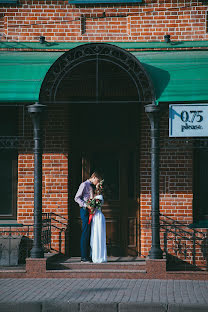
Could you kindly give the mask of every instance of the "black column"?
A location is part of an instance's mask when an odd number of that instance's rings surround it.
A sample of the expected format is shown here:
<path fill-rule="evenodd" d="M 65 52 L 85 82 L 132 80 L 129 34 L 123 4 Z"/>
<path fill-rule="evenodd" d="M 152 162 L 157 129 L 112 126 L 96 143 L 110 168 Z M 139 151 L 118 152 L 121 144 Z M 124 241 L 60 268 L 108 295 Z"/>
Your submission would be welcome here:
<path fill-rule="evenodd" d="M 27 107 L 32 119 L 33 125 L 34 137 L 33 135 L 34 143 L 34 236 L 33 247 L 31 251 L 31 258 L 44 258 L 44 252 L 41 239 L 42 229 L 42 140 L 41 121 L 43 113 L 45 109 L 45 105 L 43 105 L 36 103 Z"/>
<path fill-rule="evenodd" d="M 145 106 L 145 111 L 149 117 L 151 128 L 150 132 L 151 134 L 151 205 L 152 209 L 151 214 L 152 218 L 151 222 L 152 234 L 152 245 L 149 254 L 150 259 L 162 259 L 162 251 L 160 247 L 160 231 L 159 208 L 159 148 L 160 150 L 159 143 L 159 139 L 160 133 L 159 129 L 160 113 L 160 108 L 154 104 L 150 104 Z"/>

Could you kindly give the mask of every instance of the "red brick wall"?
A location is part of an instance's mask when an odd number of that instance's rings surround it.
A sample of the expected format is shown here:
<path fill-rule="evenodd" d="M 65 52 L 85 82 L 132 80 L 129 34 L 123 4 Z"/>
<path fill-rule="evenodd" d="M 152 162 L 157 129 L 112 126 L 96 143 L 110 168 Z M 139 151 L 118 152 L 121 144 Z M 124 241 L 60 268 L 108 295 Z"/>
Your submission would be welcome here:
<path fill-rule="evenodd" d="M 160 203 L 161 225 L 173 224 L 175 222 L 183 232 L 178 231 L 174 226 L 168 226 L 167 239 L 168 238 L 167 248 L 169 253 L 188 263 L 197 265 L 205 269 L 206 267 L 206 261 L 203 256 L 203 252 L 201 246 L 203 243 L 203 234 L 207 231 L 203 229 L 196 229 L 195 236 L 196 240 L 194 245 L 193 240 L 193 231 L 187 227 L 193 222 L 193 149 L 191 144 L 187 144 L 185 139 L 180 139 L 170 140 L 168 136 L 168 112 L 161 117 L 160 126 Z M 147 256 L 151 246 L 151 175 L 150 152 L 150 128 L 149 121 L 145 113 L 141 117 L 141 135 L 140 158 L 140 215 L 141 251 L 141 255 Z M 161 227 L 161 247 L 164 251 L 164 236 L 165 228 Z M 175 230 L 177 234 L 174 236 Z"/>
<path fill-rule="evenodd" d="M 0 34 L 1 38 L 5 38 L 2 36 L 6 35 L 4 33 L 4 27 L 5 29 L 4 25 L 4 21 L 5 17 L 4 19 L 4 14 L 0 13 Z"/>
<path fill-rule="evenodd" d="M 193 175 L 193 150 L 191 146 L 186 144 L 186 139 L 179 139 L 173 140 L 173 142 L 168 144 L 169 139 L 168 128 L 168 113 L 166 113 L 161 120 L 161 132 L 160 169 L 160 201 L 161 213 L 170 217 L 174 217 L 178 221 L 182 221 L 185 223 L 192 223 L 192 209 L 193 191 L 192 187 Z"/>
<path fill-rule="evenodd" d="M 0 21 L 0 33 L 4 34 L 1 40 L 10 41 L 32 41 L 37 42 L 40 35 L 46 36 L 46 40 L 50 42 L 55 41 L 65 42 L 76 41 L 135 41 L 164 41 L 164 34 L 170 34 L 172 40 L 208 40 L 208 35 L 206 27 L 207 4 L 203 2 L 180 0 L 153 1 L 147 0 L 140 4 L 109 5 L 77 6 L 69 4 L 65 1 L 58 2 L 56 1 L 24 1 L 20 0 L 18 7 L 12 6 L 0 5 L 1 10 Z M 86 30 L 84 33 L 81 18 L 83 15 L 86 19 Z M 102 15 L 105 11 L 105 16 Z"/>
<path fill-rule="evenodd" d="M 50 106 L 44 123 L 43 144 L 43 155 L 42 159 L 43 175 L 42 182 L 43 180 L 43 197 L 42 201 L 43 213 L 48 213 L 50 212 L 61 215 L 61 217 L 55 215 L 51 216 L 56 220 L 52 220 L 52 229 L 53 233 L 52 240 L 52 248 L 59 252 L 59 235 L 62 235 L 62 244 L 61 251 L 64 252 L 64 231 L 61 231 L 55 228 L 67 229 L 68 211 L 68 139 L 69 135 L 67 130 L 68 126 L 68 118 L 67 107 L 60 105 L 57 107 Z M 19 151 L 18 164 L 18 214 L 17 218 L 19 223 L 28 224 L 33 224 L 34 192 L 34 160 L 32 147 L 29 148 L 25 148 Z M 26 139 L 32 139 L 32 123 L 27 112 L 25 114 L 25 127 Z"/>

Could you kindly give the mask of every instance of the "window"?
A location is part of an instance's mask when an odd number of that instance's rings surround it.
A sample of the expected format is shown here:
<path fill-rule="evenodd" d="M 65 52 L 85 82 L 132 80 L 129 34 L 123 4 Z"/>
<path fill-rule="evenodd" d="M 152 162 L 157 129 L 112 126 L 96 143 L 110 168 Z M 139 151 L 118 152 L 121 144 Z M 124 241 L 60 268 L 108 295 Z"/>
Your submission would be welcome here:
<path fill-rule="evenodd" d="M 195 151 L 194 164 L 194 217 L 194 221 L 203 221 L 208 220 L 208 195 L 207 197 L 208 191 L 208 149 L 202 148 Z"/>
<path fill-rule="evenodd" d="M 17 191 L 17 151 L 14 149 L 4 147 L 4 144 L 1 144 L 0 147 L 0 219 L 16 219 L 16 213 L 17 207 L 16 202 L 17 195 L 16 197 Z M 0 106 L 0 140 L 9 140 L 13 136 L 17 136 L 17 108 L 12 106 L 8 107 L 4 106 Z"/>

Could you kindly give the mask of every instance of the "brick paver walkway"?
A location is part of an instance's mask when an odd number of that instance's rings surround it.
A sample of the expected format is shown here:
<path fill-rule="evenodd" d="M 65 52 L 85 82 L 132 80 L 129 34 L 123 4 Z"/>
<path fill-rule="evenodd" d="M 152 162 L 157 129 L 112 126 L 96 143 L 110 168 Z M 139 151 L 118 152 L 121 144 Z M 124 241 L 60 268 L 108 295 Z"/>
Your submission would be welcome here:
<path fill-rule="evenodd" d="M 204 305 L 208 304 L 208 281 L 173 280 L 147 280 L 105 279 L 36 279 L 0 279 L 0 303 L 37 302 L 53 301 L 54 302 L 72 302 L 111 303 L 134 303 L 138 302 L 143 303 L 163 303 L 167 304 L 171 303 L 186 304 Z"/>

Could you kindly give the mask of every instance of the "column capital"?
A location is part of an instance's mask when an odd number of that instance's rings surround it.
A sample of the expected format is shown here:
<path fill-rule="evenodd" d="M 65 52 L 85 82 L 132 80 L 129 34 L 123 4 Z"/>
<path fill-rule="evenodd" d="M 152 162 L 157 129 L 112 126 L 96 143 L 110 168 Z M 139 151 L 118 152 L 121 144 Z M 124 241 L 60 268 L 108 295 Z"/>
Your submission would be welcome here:
<path fill-rule="evenodd" d="M 154 103 L 149 104 L 145 105 L 145 111 L 147 114 L 150 113 L 160 113 L 160 107 Z"/>
<path fill-rule="evenodd" d="M 45 111 L 46 107 L 46 105 L 41 104 L 37 102 L 34 104 L 30 104 L 32 105 L 27 106 L 29 114 L 30 113 L 41 113 Z"/>

